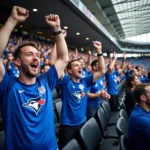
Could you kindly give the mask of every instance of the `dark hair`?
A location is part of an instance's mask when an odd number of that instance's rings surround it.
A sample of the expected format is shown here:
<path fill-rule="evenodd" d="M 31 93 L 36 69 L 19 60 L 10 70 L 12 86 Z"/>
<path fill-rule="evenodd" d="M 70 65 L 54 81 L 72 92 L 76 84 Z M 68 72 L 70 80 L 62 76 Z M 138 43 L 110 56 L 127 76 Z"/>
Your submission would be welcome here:
<path fill-rule="evenodd" d="M 115 64 L 114 66 L 116 67 L 116 66 L 120 64 Z"/>
<path fill-rule="evenodd" d="M 150 79 L 150 72 L 148 72 L 148 79 Z"/>
<path fill-rule="evenodd" d="M 135 98 L 138 103 L 140 102 L 140 99 L 141 95 L 145 95 L 146 96 L 147 91 L 144 89 L 148 86 L 150 86 L 150 84 L 146 83 L 142 83 L 144 84 L 140 84 L 136 86 L 133 92 Z"/>
<path fill-rule="evenodd" d="M 72 68 L 72 63 L 76 61 L 80 61 L 77 59 L 73 60 L 71 60 L 68 64 L 66 68 L 67 68 L 67 73 L 68 71 L 68 70 Z"/>
<path fill-rule="evenodd" d="M 98 60 L 93 60 L 91 64 L 92 69 L 93 71 L 93 66 L 97 66 L 96 65 L 98 62 Z"/>
<path fill-rule="evenodd" d="M 26 46 L 31 46 L 35 48 L 39 51 L 38 48 L 38 46 L 35 42 L 31 41 L 26 41 L 24 42 L 17 47 L 14 53 L 14 57 L 17 58 L 19 58 L 21 53 L 21 49 Z"/>
<path fill-rule="evenodd" d="M 132 81 L 134 81 L 135 77 L 135 75 L 131 75 L 127 78 L 126 83 L 126 95 L 128 93 L 133 86 Z"/>

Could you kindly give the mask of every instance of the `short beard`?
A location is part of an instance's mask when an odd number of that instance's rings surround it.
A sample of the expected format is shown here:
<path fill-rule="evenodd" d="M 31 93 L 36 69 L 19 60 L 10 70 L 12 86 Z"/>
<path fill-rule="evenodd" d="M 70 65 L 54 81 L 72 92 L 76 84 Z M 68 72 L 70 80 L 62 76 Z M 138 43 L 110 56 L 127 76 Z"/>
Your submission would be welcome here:
<path fill-rule="evenodd" d="M 24 73 L 27 77 L 31 78 L 35 78 L 34 77 L 38 76 L 40 69 L 38 69 L 38 73 L 36 74 L 31 73 L 29 70 L 28 70 L 24 71 Z M 24 69 L 25 70 L 25 68 L 21 68 Z"/>

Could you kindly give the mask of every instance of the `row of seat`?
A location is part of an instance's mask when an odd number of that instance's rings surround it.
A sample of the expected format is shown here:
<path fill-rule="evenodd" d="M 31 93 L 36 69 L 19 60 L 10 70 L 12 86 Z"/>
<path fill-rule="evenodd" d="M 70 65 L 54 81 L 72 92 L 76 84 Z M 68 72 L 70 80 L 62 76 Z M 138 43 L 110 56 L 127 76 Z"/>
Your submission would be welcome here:
<path fill-rule="evenodd" d="M 79 134 L 80 134 L 81 139 L 74 139 L 70 141 L 66 144 L 62 150 L 82 150 L 80 149 L 89 150 L 105 150 L 109 149 L 114 150 L 128 150 L 128 141 L 127 139 L 128 127 L 127 123 L 125 119 L 129 119 L 123 117 L 127 115 L 126 111 L 122 109 L 119 113 L 119 117 L 117 122 L 116 125 L 112 125 L 115 127 L 109 132 L 108 131 L 110 126 L 113 126 L 111 125 L 106 127 L 109 127 L 105 130 L 110 134 L 103 134 L 103 132 L 100 127 L 101 125 L 97 119 L 99 118 L 91 118 L 85 123 L 81 129 Z M 100 107 L 97 113 L 97 117 L 99 117 L 100 113 L 101 113 L 102 107 Z M 116 129 L 117 135 L 115 134 L 114 133 L 115 129 Z M 113 129 L 114 131 L 112 131 Z"/>

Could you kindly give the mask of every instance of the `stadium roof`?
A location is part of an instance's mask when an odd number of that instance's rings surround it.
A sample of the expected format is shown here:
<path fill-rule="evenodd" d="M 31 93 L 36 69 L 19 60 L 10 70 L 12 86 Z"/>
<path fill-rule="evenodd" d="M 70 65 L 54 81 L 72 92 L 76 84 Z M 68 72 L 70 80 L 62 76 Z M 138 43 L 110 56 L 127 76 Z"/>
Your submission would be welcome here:
<path fill-rule="evenodd" d="M 148 9 L 150 2 L 149 0 L 87 0 L 82 0 L 83 3 L 82 6 L 80 0 L 34 0 L 23 0 L 25 1 L 15 0 L 12 1 L 8 0 L 2 0 L 0 4 L 0 24 L 5 22 L 7 17 L 9 16 L 13 6 L 16 5 L 21 6 L 27 8 L 30 12 L 30 16 L 28 20 L 20 26 L 17 26 L 22 30 L 27 31 L 31 34 L 41 34 L 38 36 L 45 36 L 51 39 L 52 33 L 46 24 L 44 20 L 44 16 L 50 13 L 57 14 L 60 16 L 62 29 L 64 26 L 68 26 L 67 32 L 67 36 L 66 40 L 69 46 L 76 47 L 80 50 L 84 48 L 85 52 L 88 50 L 92 50 L 94 54 L 95 52 L 93 48 L 92 41 L 97 40 L 101 41 L 103 44 L 103 52 L 109 52 L 116 51 L 121 52 L 120 50 L 126 51 L 126 47 L 129 52 L 133 52 L 137 49 L 140 49 L 140 53 L 143 45 L 139 44 L 136 46 L 128 41 L 122 46 L 123 38 L 134 36 L 140 34 L 149 32 L 150 29 L 148 27 L 150 21 L 149 17 L 150 17 L 149 13 L 150 9 Z M 143 48 L 142 52 L 145 52 L 149 51 L 150 47 L 147 45 Z M 38 10 L 37 12 L 33 12 L 33 8 L 37 8 Z M 76 35 L 77 32 L 81 32 L 79 36 Z M 117 40 L 121 41 L 121 44 L 119 41 L 119 44 Z"/>
<path fill-rule="evenodd" d="M 150 23 L 150 1 L 148 0 L 98 0 L 94 1 L 94 0 L 89 1 L 85 0 L 82 0 L 88 7 L 93 12 L 95 12 L 95 9 L 97 9 L 97 5 L 98 6 L 105 16 L 108 22 L 107 21 L 107 26 L 105 26 L 107 29 L 108 24 L 113 27 L 113 31 L 111 31 L 112 35 L 118 34 L 116 36 L 120 37 L 121 39 L 138 35 L 145 33 L 149 33 L 150 31 L 149 25 Z M 93 5 L 91 8 L 91 1 L 93 1 Z M 99 18 L 102 23 L 104 19 L 101 20 L 100 16 Z M 110 32 L 109 28 L 108 29 Z"/>

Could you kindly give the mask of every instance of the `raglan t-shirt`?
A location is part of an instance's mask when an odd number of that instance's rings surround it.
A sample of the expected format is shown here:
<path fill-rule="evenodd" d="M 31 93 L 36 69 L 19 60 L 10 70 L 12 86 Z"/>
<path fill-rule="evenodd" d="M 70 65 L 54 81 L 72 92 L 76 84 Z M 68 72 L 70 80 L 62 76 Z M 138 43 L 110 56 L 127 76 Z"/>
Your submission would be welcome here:
<path fill-rule="evenodd" d="M 138 105 L 136 105 L 131 114 L 131 116 L 129 120 L 128 135 L 129 140 L 131 149 L 136 150 L 149 150 L 150 148 L 150 112 L 145 111 L 143 108 Z"/>
<path fill-rule="evenodd" d="M 53 65 L 50 70 L 46 73 L 36 78 L 36 83 L 31 85 L 26 85 L 20 82 L 18 79 L 12 78 L 5 73 L 4 77 L 0 86 L 0 104 L 2 112 L 3 119 L 5 124 L 5 132 L 6 136 L 5 147 L 6 150 L 56 150 L 58 146 L 57 146 L 55 134 L 54 117 L 53 107 L 52 100 L 52 89 L 57 85 L 58 81 L 58 76 L 56 70 Z"/>
<path fill-rule="evenodd" d="M 93 85 L 93 75 L 87 76 L 89 77 L 81 78 L 79 82 L 80 83 L 76 83 L 71 80 L 69 76 L 65 75 L 63 79 L 60 83 L 61 91 L 61 98 L 63 103 L 62 107 L 61 120 L 61 124 L 64 125 L 76 126 L 81 124 L 85 122 L 86 120 L 87 100 L 87 97 L 88 87 L 92 85 Z"/>
<path fill-rule="evenodd" d="M 108 93 L 113 95 L 117 95 L 118 93 L 118 88 L 117 77 L 116 73 L 117 75 L 118 71 L 113 71 L 113 72 L 108 74 L 106 73 L 105 75 L 108 88 Z"/>
<path fill-rule="evenodd" d="M 92 93 L 98 93 L 103 89 L 104 79 L 105 76 L 103 74 L 103 76 L 99 78 L 93 86 L 91 86 L 89 92 Z M 88 106 L 99 106 L 100 104 L 100 100 L 103 98 L 100 97 L 96 97 L 98 98 L 88 98 Z"/>

